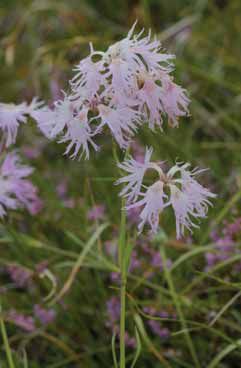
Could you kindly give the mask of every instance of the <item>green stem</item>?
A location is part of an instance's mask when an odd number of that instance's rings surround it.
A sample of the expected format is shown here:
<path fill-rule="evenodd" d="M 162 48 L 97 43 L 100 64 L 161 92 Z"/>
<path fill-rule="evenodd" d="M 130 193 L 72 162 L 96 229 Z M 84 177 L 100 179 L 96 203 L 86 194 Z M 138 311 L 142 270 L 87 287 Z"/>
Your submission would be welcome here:
<path fill-rule="evenodd" d="M 119 260 L 121 275 L 121 282 L 120 299 L 121 303 L 120 310 L 120 368 L 125 368 L 125 325 L 126 303 L 126 261 L 125 257 L 126 243 L 126 235 L 125 231 L 126 225 L 126 219 L 125 212 L 126 211 L 122 210 L 121 215 L 121 223 L 119 243 Z"/>
<path fill-rule="evenodd" d="M 179 317 L 182 328 L 184 332 L 184 336 L 191 355 L 196 368 L 200 368 L 200 364 L 198 360 L 194 345 L 193 344 L 192 340 L 188 331 L 188 326 L 185 319 L 182 309 L 180 301 L 175 289 L 171 274 L 167 266 L 166 265 L 166 258 L 165 249 L 162 245 L 161 250 L 161 255 L 163 260 L 164 270 L 165 277 L 171 294 Z"/>
<path fill-rule="evenodd" d="M 2 317 L 2 309 L 0 305 L 0 324 L 1 332 L 3 340 L 4 347 L 6 352 L 7 359 L 9 367 L 10 368 L 15 368 L 15 367 L 12 356 L 11 351 L 9 344 L 6 330 L 3 318 Z"/>

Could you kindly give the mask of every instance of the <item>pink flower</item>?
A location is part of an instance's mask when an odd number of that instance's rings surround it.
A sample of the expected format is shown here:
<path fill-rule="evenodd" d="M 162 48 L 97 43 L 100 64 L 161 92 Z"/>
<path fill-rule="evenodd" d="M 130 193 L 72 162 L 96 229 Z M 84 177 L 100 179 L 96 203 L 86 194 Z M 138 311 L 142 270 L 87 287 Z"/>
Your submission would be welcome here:
<path fill-rule="evenodd" d="M 45 106 L 33 112 L 32 116 L 37 122 L 40 129 L 46 137 L 50 139 L 56 137 L 60 133 L 62 133 L 65 128 L 74 118 L 74 104 L 71 102 L 69 97 L 64 93 L 64 99 L 57 100 L 54 104 L 54 109 L 50 109 L 49 107 Z"/>
<path fill-rule="evenodd" d="M 91 131 L 88 120 L 88 108 L 83 108 L 82 110 L 78 110 L 75 103 L 66 95 L 64 95 L 64 99 L 56 101 L 54 109 L 44 108 L 36 113 L 34 115 L 39 124 L 40 128 L 47 137 L 50 138 L 60 137 L 58 141 L 60 143 L 65 142 L 69 142 L 65 154 L 69 154 L 74 149 L 70 157 L 75 158 L 80 153 L 80 158 L 84 153 L 87 159 L 89 156 L 89 144 L 97 151 L 98 147 L 94 142 L 92 138 L 96 133 Z"/>
<path fill-rule="evenodd" d="M 98 106 L 99 114 L 100 119 L 101 117 L 101 123 L 99 129 L 106 125 L 108 126 L 117 142 L 121 148 L 127 148 L 129 144 L 131 136 L 135 133 L 137 129 L 137 125 L 139 114 L 127 106 L 126 107 L 114 108 L 102 104 Z"/>
<path fill-rule="evenodd" d="M 141 233 L 146 222 L 149 224 L 153 233 L 156 233 L 158 229 L 159 219 L 160 214 L 164 208 L 164 199 L 166 196 L 163 191 L 163 184 L 161 181 L 157 181 L 152 185 L 148 188 L 145 194 L 139 194 L 144 196 L 144 198 L 137 202 L 133 204 L 126 207 L 127 210 L 133 208 L 139 207 L 140 206 L 144 206 L 143 210 L 141 211 L 140 216 L 141 221 L 138 228 Z"/>
<path fill-rule="evenodd" d="M 111 46 L 109 48 L 105 54 L 104 57 L 107 64 L 112 62 L 118 58 L 119 59 L 128 63 L 129 68 L 132 72 L 136 72 L 140 66 L 147 67 L 148 70 L 157 69 L 162 69 L 166 70 L 168 63 L 168 60 L 173 58 L 175 56 L 161 53 L 161 44 L 157 39 L 151 40 L 151 32 L 149 32 L 149 35 L 141 39 L 144 29 L 139 34 L 135 35 L 134 34 L 136 22 L 128 33 L 127 37 Z"/>
<path fill-rule="evenodd" d="M 178 126 L 178 117 L 188 115 L 188 105 L 190 101 L 186 95 L 186 91 L 178 85 L 172 82 L 170 78 L 166 76 L 162 79 L 162 92 L 160 98 L 165 112 L 169 118 L 169 121 L 172 125 L 174 127 Z"/>
<path fill-rule="evenodd" d="M 103 66 L 101 61 L 95 62 L 92 59 L 94 52 L 92 44 L 90 44 L 90 55 L 82 60 L 80 62 L 74 69 L 77 73 L 70 83 L 72 88 L 73 93 L 73 97 L 75 100 L 78 99 L 82 102 L 87 99 L 88 100 L 92 98 L 92 97 L 96 95 L 100 87 L 104 83 L 104 78 L 102 73 Z"/>
<path fill-rule="evenodd" d="M 128 175 L 121 178 L 116 182 L 117 185 L 123 183 L 127 184 L 120 193 L 120 196 L 126 197 L 128 202 L 135 201 L 138 197 L 141 191 L 142 181 L 143 183 L 143 178 L 147 169 L 150 168 L 150 160 L 153 150 L 152 148 L 147 148 L 146 151 L 144 161 L 143 163 L 137 161 L 131 157 L 122 163 L 118 164 L 118 167 L 128 173 Z"/>
<path fill-rule="evenodd" d="M 20 104 L 16 105 L 14 104 L 10 104 L 0 103 L 0 127 L 3 132 L 4 137 L 6 140 L 6 145 L 7 147 L 12 144 L 15 143 L 17 135 L 19 125 L 22 123 L 26 123 L 27 119 L 27 115 L 31 115 L 35 110 L 39 108 L 42 103 L 38 101 L 35 97 L 29 105 L 29 106 L 24 102 Z"/>
<path fill-rule="evenodd" d="M 165 174 L 161 167 L 160 163 L 150 162 L 150 155 L 152 148 L 146 151 L 147 160 L 145 164 L 141 164 L 132 159 L 129 159 L 118 165 L 121 168 L 130 173 L 130 174 L 118 180 L 116 184 L 126 183 L 126 187 L 123 188 L 120 195 L 128 198 L 127 210 L 142 207 L 140 214 L 140 223 L 138 227 L 141 232 L 145 224 L 148 223 L 153 233 L 158 232 L 159 216 L 163 209 L 171 205 L 174 211 L 176 222 L 176 231 L 178 240 L 183 235 L 185 227 L 191 232 L 193 227 L 198 227 L 193 221 L 197 219 L 206 217 L 209 205 L 212 205 L 208 198 L 214 198 L 216 195 L 212 193 L 206 188 L 199 184 L 194 178 L 205 170 L 196 169 L 192 171 L 188 170 L 189 164 L 179 164 L 175 165 Z M 147 169 L 152 169 L 156 171 L 159 176 L 158 180 L 148 187 L 142 185 L 144 176 Z M 145 192 L 140 191 L 142 187 L 146 188 Z M 141 199 L 137 200 L 139 196 Z"/>
<path fill-rule="evenodd" d="M 141 57 L 146 65 L 149 71 L 154 70 L 158 70 L 158 69 L 166 71 L 171 71 L 173 65 L 168 61 L 175 58 L 174 55 L 163 53 L 161 52 L 162 48 L 160 41 L 156 39 L 152 40 L 151 37 L 151 30 L 148 35 L 140 40 L 141 33 L 133 38 L 134 40 L 132 49 L 137 55 L 141 55 Z"/>
<path fill-rule="evenodd" d="M 188 195 L 188 196 L 192 202 L 195 210 L 199 215 L 201 217 L 205 217 L 208 210 L 208 206 L 211 205 L 209 198 L 214 198 L 217 196 L 216 195 L 212 193 L 207 189 L 198 183 L 194 178 L 196 176 L 200 174 L 205 170 L 194 169 L 192 172 L 188 171 L 185 167 L 187 165 L 180 166 L 182 185 L 182 189 L 184 193 Z"/>
<path fill-rule="evenodd" d="M 52 131 L 54 127 L 54 123 L 55 114 L 53 110 L 46 106 L 43 107 L 33 112 L 32 113 L 31 115 L 34 120 L 36 120 L 37 124 L 38 127 L 43 134 L 45 136 L 49 139 L 52 139 Z"/>
<path fill-rule="evenodd" d="M 84 113 L 70 121 L 67 127 L 67 130 L 63 137 L 59 141 L 60 143 L 70 141 L 65 152 L 66 155 L 68 155 L 74 147 L 74 151 L 70 157 L 74 158 L 78 155 L 80 150 L 82 150 L 79 156 L 80 159 L 84 153 L 85 154 L 85 158 L 89 160 L 89 144 L 93 147 L 95 151 L 98 151 L 98 146 L 94 142 L 92 138 L 96 133 L 92 133 L 90 127 L 85 119 L 85 113 Z M 81 120 L 83 116 L 84 120 Z"/>
<path fill-rule="evenodd" d="M 25 207 L 28 209 L 31 214 L 35 214 L 39 211 L 42 206 L 40 206 L 40 200 L 37 193 L 37 189 L 29 180 L 25 179 L 32 173 L 33 169 L 27 166 L 21 165 L 19 156 L 15 153 L 11 153 L 6 156 L 4 161 L 0 170 L 0 217 L 3 217 L 6 213 L 7 208 L 11 209 L 15 209 Z"/>
<path fill-rule="evenodd" d="M 149 126 L 153 130 L 156 124 L 161 128 L 162 124 L 162 119 L 161 114 L 163 110 L 162 99 L 161 101 L 162 92 L 162 88 L 156 84 L 155 79 L 151 75 L 146 73 L 142 73 L 139 77 L 139 82 L 142 86 L 137 93 L 137 96 L 140 102 L 139 108 L 145 115 L 147 122 L 148 120 Z"/>
<path fill-rule="evenodd" d="M 190 232 L 192 227 L 198 227 L 192 221 L 190 216 L 199 217 L 197 216 L 199 215 L 195 214 L 193 204 L 188 195 L 177 187 L 176 185 L 170 185 L 171 194 L 170 199 L 172 206 L 174 210 L 176 221 L 176 227 L 177 239 L 179 239 L 183 234 L 184 236 L 184 229 L 187 228 Z"/>

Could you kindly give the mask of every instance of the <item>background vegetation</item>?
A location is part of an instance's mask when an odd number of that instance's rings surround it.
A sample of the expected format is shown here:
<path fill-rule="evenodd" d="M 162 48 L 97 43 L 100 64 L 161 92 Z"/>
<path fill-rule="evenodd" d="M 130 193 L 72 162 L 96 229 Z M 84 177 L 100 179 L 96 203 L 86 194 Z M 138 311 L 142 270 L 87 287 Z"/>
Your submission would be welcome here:
<path fill-rule="evenodd" d="M 155 158 L 173 163 L 177 159 L 191 162 L 193 166 L 210 167 L 206 183 L 218 196 L 208 218 L 193 235 L 177 242 L 171 214 L 163 217 L 161 231 L 152 242 L 146 235 L 136 241 L 134 226 L 129 225 L 129 237 L 135 248 L 134 258 L 139 260 L 138 267 L 134 267 L 128 280 L 128 362 L 132 361 L 137 348 L 141 350 L 137 367 L 180 367 L 237 368 L 241 367 L 240 313 L 241 280 L 240 275 L 241 250 L 240 237 L 241 159 L 241 123 L 240 119 L 241 91 L 240 79 L 241 35 L 241 0 L 85 0 L 30 1 L 26 0 L 0 0 L 0 58 L 1 102 L 21 102 L 37 95 L 50 103 L 60 95 L 60 90 L 67 87 L 73 66 L 88 53 L 88 44 L 91 40 L 97 48 L 104 49 L 114 40 L 120 40 L 137 18 L 139 27 L 152 28 L 167 50 L 176 54 L 176 80 L 189 91 L 191 102 L 191 117 L 181 120 L 179 129 L 166 129 L 164 133 L 145 131 L 139 138 L 139 145 L 152 145 L 155 149 Z M 19 151 L 26 161 L 35 167 L 34 179 L 43 202 L 43 207 L 39 214 L 32 216 L 23 211 L 13 212 L 0 225 L 0 254 L 1 306 L 16 367 L 45 368 L 70 367 L 114 367 L 111 347 L 114 297 L 119 295 L 118 269 L 115 257 L 121 206 L 117 188 L 112 183 L 119 176 L 112 154 L 112 142 L 105 139 L 101 153 L 93 154 L 90 161 L 73 161 L 62 155 L 65 147 L 46 141 L 32 121 L 21 129 L 17 144 Z M 164 248 L 166 255 L 172 262 L 170 271 L 150 260 Z M 93 220 L 89 211 L 97 205 L 105 205 L 104 213 Z M 1 342 L 0 367 L 8 367 L 3 346 Z M 35 316 L 38 306 L 45 312 L 43 321 Z M 217 256 L 214 266 L 207 268 L 211 253 Z M 227 255 L 220 245 L 226 245 L 227 232 L 230 249 Z M 157 326 L 167 330 L 162 336 Z M 13 275 L 13 262 L 19 271 Z M 231 236 L 229 224 L 235 224 Z M 147 248 L 155 253 L 148 254 Z"/>

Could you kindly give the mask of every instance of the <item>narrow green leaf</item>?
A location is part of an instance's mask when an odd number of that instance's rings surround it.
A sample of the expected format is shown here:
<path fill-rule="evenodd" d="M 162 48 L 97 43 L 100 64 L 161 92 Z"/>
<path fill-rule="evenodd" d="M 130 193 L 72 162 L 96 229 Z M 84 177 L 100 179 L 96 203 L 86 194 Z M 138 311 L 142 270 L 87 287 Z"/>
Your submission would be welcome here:
<path fill-rule="evenodd" d="M 142 346 L 141 343 L 141 341 L 138 330 L 135 326 L 135 333 L 137 346 L 136 347 L 136 352 L 132 363 L 130 368 L 134 368 L 138 359 L 140 355 Z"/>

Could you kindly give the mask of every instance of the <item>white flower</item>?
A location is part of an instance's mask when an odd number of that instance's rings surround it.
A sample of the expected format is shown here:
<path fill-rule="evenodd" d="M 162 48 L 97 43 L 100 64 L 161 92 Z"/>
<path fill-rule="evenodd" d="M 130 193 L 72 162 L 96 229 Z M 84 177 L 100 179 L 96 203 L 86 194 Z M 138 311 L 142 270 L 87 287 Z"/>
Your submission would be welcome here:
<path fill-rule="evenodd" d="M 38 101 L 36 96 L 28 106 L 25 102 L 17 105 L 15 104 L 10 104 L 0 103 L 0 127 L 3 132 L 4 139 L 6 139 L 6 143 L 5 143 L 7 147 L 14 143 L 15 143 L 17 135 L 19 124 L 27 122 L 27 115 L 32 115 L 32 113 L 42 105 L 42 102 Z"/>
<path fill-rule="evenodd" d="M 98 147 L 91 138 L 96 134 L 91 132 L 90 126 L 88 124 L 87 115 L 87 111 L 83 111 L 76 117 L 69 122 L 66 129 L 66 133 L 64 135 L 59 141 L 60 143 L 70 141 L 70 142 L 66 149 L 65 154 L 69 154 L 74 146 L 74 151 L 70 157 L 75 158 L 78 154 L 81 149 L 80 157 L 79 155 L 80 159 L 85 152 L 86 159 L 89 159 L 89 144 L 98 152 Z"/>
<path fill-rule="evenodd" d="M 74 69 L 77 73 L 71 81 L 70 83 L 72 88 L 73 94 L 73 99 L 79 99 L 83 103 L 85 99 L 90 99 L 95 96 L 103 82 L 104 82 L 104 78 L 102 73 L 103 66 L 101 61 L 95 62 L 92 59 L 94 52 L 92 44 L 90 44 L 90 55 L 82 60 L 80 62 Z"/>
<path fill-rule="evenodd" d="M 139 116 L 138 112 L 128 107 L 129 106 L 116 108 L 101 104 L 98 105 L 99 115 L 95 118 L 101 118 L 101 123 L 99 129 L 106 125 L 108 126 L 115 139 L 121 148 L 127 148 L 129 144 L 131 136 L 136 132 L 137 128 Z"/>
<path fill-rule="evenodd" d="M 118 184 L 125 183 L 126 185 L 119 194 L 127 198 L 128 202 L 132 201 L 136 201 L 140 194 L 144 175 L 147 169 L 150 168 L 150 160 L 153 150 L 152 148 L 146 148 L 145 158 L 143 163 L 137 161 L 131 157 L 123 162 L 118 164 L 118 167 L 127 172 L 129 174 L 120 179 L 115 183 Z"/>
<path fill-rule="evenodd" d="M 149 224 L 153 233 L 157 233 L 159 222 L 159 216 L 165 207 L 164 198 L 167 197 L 163 190 L 164 185 L 162 181 L 157 181 L 147 189 L 146 194 L 139 194 L 144 197 L 144 198 L 137 202 L 133 204 L 126 207 L 127 210 L 141 206 L 144 206 L 140 214 L 140 223 L 138 227 L 140 233 L 143 229 L 144 225 L 147 223 Z"/>

